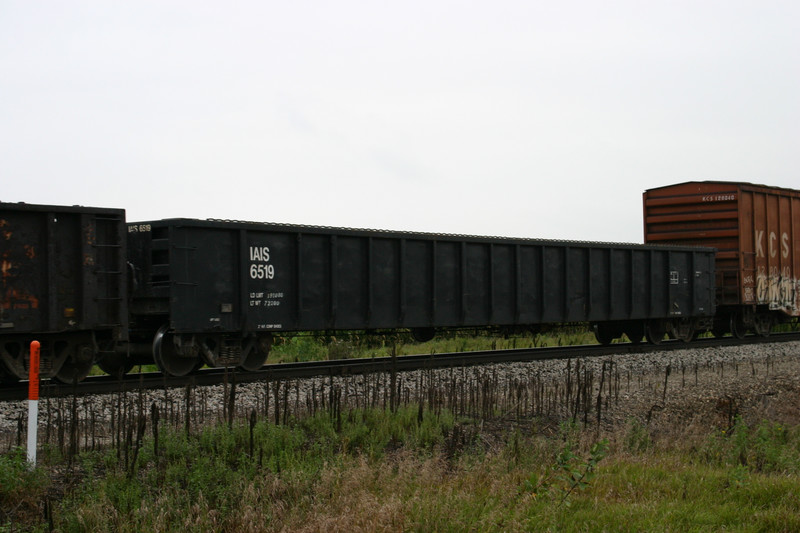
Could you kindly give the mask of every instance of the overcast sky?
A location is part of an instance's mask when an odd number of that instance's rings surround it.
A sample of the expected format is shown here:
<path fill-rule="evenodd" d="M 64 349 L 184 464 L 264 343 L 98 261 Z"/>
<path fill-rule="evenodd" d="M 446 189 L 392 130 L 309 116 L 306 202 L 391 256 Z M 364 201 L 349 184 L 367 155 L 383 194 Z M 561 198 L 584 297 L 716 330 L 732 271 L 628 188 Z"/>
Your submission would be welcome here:
<path fill-rule="evenodd" d="M 258 1 L 236 2 L 103 0 L 50 2 L 0 0 L 0 197 L 1 201 L 127 208 L 128 221 L 178 217 L 215 218 L 471 234 L 634 242 L 642 242 L 641 195 L 645 189 L 690 180 L 738 180 L 800 189 L 800 2 L 793 1 L 436 1 Z"/>

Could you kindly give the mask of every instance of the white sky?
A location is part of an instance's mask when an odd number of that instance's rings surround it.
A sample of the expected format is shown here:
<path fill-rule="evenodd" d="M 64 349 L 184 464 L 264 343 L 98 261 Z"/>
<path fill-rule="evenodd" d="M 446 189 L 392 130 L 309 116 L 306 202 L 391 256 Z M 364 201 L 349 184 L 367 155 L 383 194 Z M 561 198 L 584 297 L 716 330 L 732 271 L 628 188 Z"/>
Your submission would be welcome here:
<path fill-rule="evenodd" d="M 178 217 L 238 219 L 320 225 L 545 238 L 642 242 L 641 194 L 645 189 L 694 179 L 739 180 L 800 189 L 800 1 L 688 1 L 364 1 L 56 1 L 0 0 L 0 201 L 126 208 L 130 221 Z"/>

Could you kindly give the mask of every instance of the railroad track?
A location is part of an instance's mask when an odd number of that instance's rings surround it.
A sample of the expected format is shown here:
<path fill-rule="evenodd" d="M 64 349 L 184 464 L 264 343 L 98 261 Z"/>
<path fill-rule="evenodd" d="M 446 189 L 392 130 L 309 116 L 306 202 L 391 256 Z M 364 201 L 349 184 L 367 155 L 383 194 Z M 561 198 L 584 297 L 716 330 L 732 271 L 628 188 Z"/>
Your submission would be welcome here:
<path fill-rule="evenodd" d="M 436 369 L 509 362 L 517 362 L 605 356 L 617 354 L 644 353 L 682 349 L 757 344 L 768 342 L 786 342 L 800 340 L 800 333 L 781 333 L 766 338 L 751 336 L 739 340 L 731 337 L 700 339 L 692 343 L 669 341 L 660 345 L 620 343 L 606 346 L 589 345 L 450 353 L 291 363 L 267 365 L 258 371 L 246 372 L 220 368 L 204 369 L 185 377 L 169 377 L 158 372 L 127 374 L 120 379 L 110 376 L 91 376 L 76 385 L 66 385 L 50 380 L 41 381 L 40 397 L 60 397 L 74 395 L 104 394 L 134 390 L 216 385 L 226 381 L 240 383 L 294 379 L 324 376 L 338 376 L 385 372 L 403 372 L 424 369 Z M 18 401 L 27 398 L 27 381 L 4 386 L 0 391 L 0 401 Z"/>

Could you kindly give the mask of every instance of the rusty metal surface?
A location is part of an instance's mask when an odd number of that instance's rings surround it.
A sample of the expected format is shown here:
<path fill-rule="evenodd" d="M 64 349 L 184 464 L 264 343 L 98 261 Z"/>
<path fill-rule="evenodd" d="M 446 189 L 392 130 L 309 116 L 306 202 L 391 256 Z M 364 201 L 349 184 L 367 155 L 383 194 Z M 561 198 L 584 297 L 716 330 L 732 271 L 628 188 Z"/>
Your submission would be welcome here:
<path fill-rule="evenodd" d="M 41 342 L 42 354 L 41 368 L 43 377 L 56 376 L 67 362 L 67 373 L 90 353 L 94 353 L 101 344 L 105 347 L 126 335 L 127 311 L 124 234 L 125 212 L 121 209 L 51 206 L 17 203 L 0 203 L 0 379 L 5 372 L 22 379 L 26 375 L 28 362 L 28 346 L 33 339 Z"/>
<path fill-rule="evenodd" d="M 722 305 L 753 305 L 762 306 L 793 316 L 800 316 L 800 191 L 754 184 L 731 182 L 689 182 L 650 190 L 644 192 L 644 237 L 646 243 L 665 243 L 710 246 L 718 249 L 716 260 L 718 300 Z"/>
<path fill-rule="evenodd" d="M 123 310 L 107 306 L 110 297 L 124 297 L 124 269 L 125 253 L 122 240 L 124 229 L 124 210 L 0 203 L 0 333 L 10 331 L 61 331 L 122 322 Z"/>
<path fill-rule="evenodd" d="M 3 206 L 0 212 L 0 309 L 0 332 L 36 330 L 46 326 L 49 318 L 47 311 L 47 268 L 43 263 L 47 260 L 46 214 L 33 213 L 20 209 L 17 205 Z"/>

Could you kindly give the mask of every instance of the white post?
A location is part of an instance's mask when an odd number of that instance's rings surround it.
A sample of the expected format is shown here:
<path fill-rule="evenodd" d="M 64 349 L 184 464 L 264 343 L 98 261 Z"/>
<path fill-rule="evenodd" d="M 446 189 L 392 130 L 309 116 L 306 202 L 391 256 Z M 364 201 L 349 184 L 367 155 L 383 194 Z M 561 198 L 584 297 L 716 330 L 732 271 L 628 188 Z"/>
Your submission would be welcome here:
<path fill-rule="evenodd" d="M 28 429 L 27 452 L 27 458 L 32 467 L 36 467 L 37 445 L 38 415 L 38 400 L 32 400 L 28 399 Z"/>
<path fill-rule="evenodd" d="M 30 348 L 29 381 L 28 408 L 28 428 L 27 451 L 27 458 L 32 467 L 36 466 L 38 418 L 39 378 L 40 356 L 40 343 L 37 341 L 32 341 Z"/>

